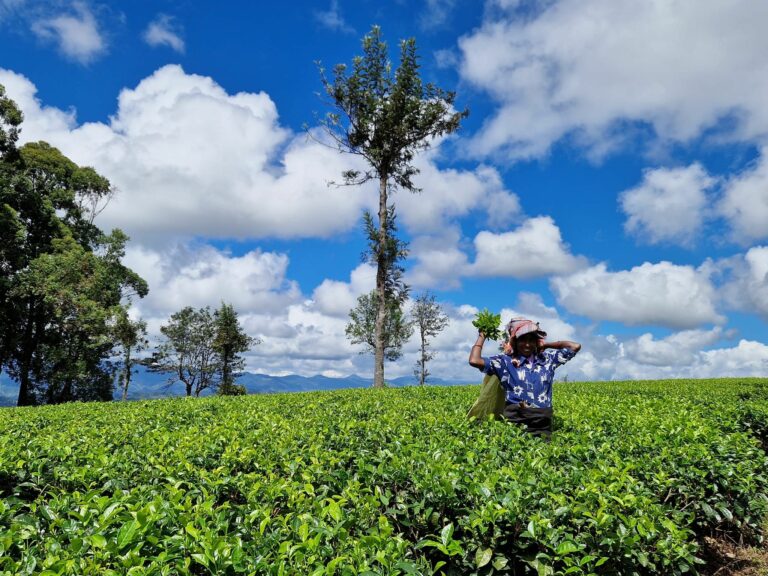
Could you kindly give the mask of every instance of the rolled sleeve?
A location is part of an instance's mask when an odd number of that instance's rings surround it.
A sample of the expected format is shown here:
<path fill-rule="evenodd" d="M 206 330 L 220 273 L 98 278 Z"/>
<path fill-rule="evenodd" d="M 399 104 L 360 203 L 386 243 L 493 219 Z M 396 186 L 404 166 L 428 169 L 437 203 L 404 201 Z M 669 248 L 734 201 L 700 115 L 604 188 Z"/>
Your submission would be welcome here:
<path fill-rule="evenodd" d="M 556 350 L 548 350 L 548 352 L 552 362 L 555 364 L 561 365 L 566 363 L 572 359 L 576 355 L 576 351 L 569 348 L 563 348 Z"/>

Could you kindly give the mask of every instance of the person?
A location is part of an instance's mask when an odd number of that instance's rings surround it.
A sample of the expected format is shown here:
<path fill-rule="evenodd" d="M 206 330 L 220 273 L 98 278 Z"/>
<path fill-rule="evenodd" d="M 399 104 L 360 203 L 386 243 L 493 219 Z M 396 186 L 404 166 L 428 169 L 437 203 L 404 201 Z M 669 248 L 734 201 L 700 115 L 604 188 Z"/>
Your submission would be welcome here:
<path fill-rule="evenodd" d="M 531 320 L 515 318 L 507 326 L 508 341 L 504 348 L 504 353 L 489 357 L 482 357 L 482 350 L 486 337 L 481 331 L 470 352 L 469 364 L 488 374 L 497 376 L 505 392 L 505 404 L 502 416 L 507 420 L 523 426 L 534 435 L 549 438 L 552 431 L 552 386 L 555 370 L 573 358 L 582 347 L 578 342 L 565 341 L 546 342 L 547 333 L 540 329 L 539 324 Z"/>

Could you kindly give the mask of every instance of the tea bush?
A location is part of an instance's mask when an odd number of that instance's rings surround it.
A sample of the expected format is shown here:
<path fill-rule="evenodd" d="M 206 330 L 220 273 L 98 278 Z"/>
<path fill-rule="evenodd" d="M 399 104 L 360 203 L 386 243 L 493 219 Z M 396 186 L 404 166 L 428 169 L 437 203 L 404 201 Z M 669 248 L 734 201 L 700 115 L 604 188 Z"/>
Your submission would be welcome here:
<path fill-rule="evenodd" d="M 0 421 L 0 575 L 213 574 L 389 575 L 408 574 L 694 574 L 701 565 L 701 542 L 705 536 L 726 537 L 749 543 L 761 542 L 768 506 L 765 444 L 768 430 L 768 379 L 556 384 L 555 434 L 549 444 L 505 423 L 468 421 L 465 416 L 478 391 L 478 386 L 390 389 L 53 406 L 2 410 Z"/>

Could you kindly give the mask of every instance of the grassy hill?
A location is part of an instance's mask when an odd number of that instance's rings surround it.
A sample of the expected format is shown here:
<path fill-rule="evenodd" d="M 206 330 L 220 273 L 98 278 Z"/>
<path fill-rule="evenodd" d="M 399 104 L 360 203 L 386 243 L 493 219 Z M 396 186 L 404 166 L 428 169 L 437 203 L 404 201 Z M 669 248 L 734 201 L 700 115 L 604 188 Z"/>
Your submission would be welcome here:
<path fill-rule="evenodd" d="M 3 410 L 0 432 L 0 574 L 305 574 L 309 575 L 484 574 L 711 574 L 721 567 L 716 553 L 725 543 L 760 544 L 768 512 L 768 379 L 557 384 L 553 442 L 546 443 L 502 422 L 469 422 L 464 415 L 478 392 L 478 386 L 351 390 L 229 398 L 177 399 L 105 404 L 82 404 Z"/>

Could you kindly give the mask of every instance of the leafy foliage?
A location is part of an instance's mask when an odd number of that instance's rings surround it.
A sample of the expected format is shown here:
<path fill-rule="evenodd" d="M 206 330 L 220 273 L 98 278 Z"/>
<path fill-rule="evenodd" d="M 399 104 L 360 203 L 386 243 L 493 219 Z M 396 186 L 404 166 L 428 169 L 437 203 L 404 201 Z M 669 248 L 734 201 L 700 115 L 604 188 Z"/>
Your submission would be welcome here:
<path fill-rule="evenodd" d="M 218 387 L 218 393 L 225 395 L 244 395 L 246 391 L 244 386 L 234 384 L 235 379 L 242 373 L 246 361 L 238 354 L 248 351 L 253 346 L 260 343 L 258 339 L 248 336 L 239 324 L 237 313 L 232 305 L 222 302 L 221 306 L 214 314 L 215 335 L 213 341 L 213 349 L 219 357 L 220 369 L 220 381 Z"/>
<path fill-rule="evenodd" d="M 23 115 L 0 85 L 0 327 L 0 369 L 6 369 L 19 384 L 18 404 L 54 403 L 75 400 L 111 399 L 113 386 L 110 359 L 115 344 L 109 338 L 109 327 L 115 323 L 121 299 L 131 294 L 142 297 L 148 292 L 146 283 L 121 263 L 128 238 L 119 229 L 105 235 L 93 222 L 114 193 L 109 181 L 91 168 L 79 166 L 46 142 L 30 142 L 19 148 L 15 147 Z"/>
<path fill-rule="evenodd" d="M 425 385 L 426 381 L 430 374 L 427 368 L 427 363 L 435 357 L 429 346 L 429 339 L 440 333 L 449 323 L 448 316 L 444 313 L 442 308 L 435 300 L 435 296 L 427 291 L 425 291 L 415 298 L 411 316 L 420 340 L 420 353 L 414 373 L 421 385 Z"/>
<path fill-rule="evenodd" d="M 140 320 L 133 320 L 129 317 L 127 308 L 122 306 L 117 310 L 112 330 L 113 338 L 119 348 L 120 360 L 119 384 L 122 391 L 122 399 L 127 400 L 131 379 L 136 365 L 140 364 L 140 360 L 135 358 L 134 354 L 144 351 L 148 346 L 146 321 Z"/>
<path fill-rule="evenodd" d="M 151 372 L 169 373 L 168 386 L 180 381 L 184 384 L 186 396 L 199 396 L 202 391 L 216 386 L 216 377 L 220 370 L 219 358 L 214 347 L 214 341 L 216 334 L 216 327 L 209 306 L 196 310 L 190 305 L 171 315 L 167 324 L 161 326 L 160 330 L 165 338 L 146 363 Z"/>
<path fill-rule="evenodd" d="M 371 353 L 375 351 L 376 343 L 375 330 L 378 308 L 378 295 L 376 290 L 358 297 L 356 306 L 350 312 L 350 320 L 345 329 L 348 339 L 354 344 L 361 344 L 365 346 L 361 353 Z M 384 356 L 387 360 L 394 361 L 402 356 L 402 347 L 413 333 L 413 325 L 406 316 L 400 303 L 395 299 L 390 299 L 387 303 L 387 311 L 383 334 L 383 344 Z"/>
<path fill-rule="evenodd" d="M 506 423 L 468 421 L 464 415 L 478 387 L 433 387 L 202 399 L 193 403 L 183 399 L 103 405 L 87 404 L 4 410 L 0 425 L 0 574 L 88 575 L 129 574 L 490 575 L 695 574 L 701 566 L 703 538 L 717 535 L 755 544 L 768 514 L 768 458 L 756 434 L 768 426 L 768 379 L 556 384 L 557 409 L 553 441 L 547 444 Z"/>
<path fill-rule="evenodd" d="M 212 314 L 209 307 L 197 309 L 186 307 L 172 315 L 167 323 L 160 329 L 165 339 L 151 356 L 144 361 L 151 371 L 169 374 L 168 386 L 180 381 L 185 385 L 186 396 L 199 396 L 204 389 L 215 389 L 223 395 L 244 395 L 244 387 L 233 384 L 244 364 L 244 359 L 238 355 L 261 342 L 247 335 L 240 326 L 236 312 L 232 306 L 223 302 L 221 307 Z"/>
<path fill-rule="evenodd" d="M 499 340 L 503 335 L 499 327 L 501 323 L 501 318 L 500 314 L 495 314 L 485 309 L 477 313 L 475 318 L 472 323 L 485 337 L 494 340 Z"/>

